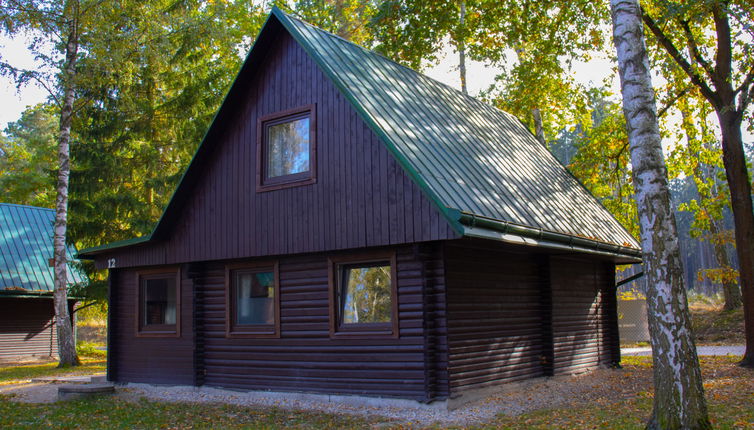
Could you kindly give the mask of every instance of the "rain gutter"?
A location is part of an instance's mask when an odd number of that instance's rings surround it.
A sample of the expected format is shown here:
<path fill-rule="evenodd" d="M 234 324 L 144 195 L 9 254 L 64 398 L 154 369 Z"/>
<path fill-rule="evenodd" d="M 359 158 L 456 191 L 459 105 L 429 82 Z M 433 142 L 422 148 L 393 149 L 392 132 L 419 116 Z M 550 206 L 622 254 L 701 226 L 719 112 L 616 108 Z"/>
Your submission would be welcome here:
<path fill-rule="evenodd" d="M 464 226 L 464 235 L 469 236 L 480 237 L 533 246 L 539 246 L 554 249 L 567 250 L 626 259 L 636 263 L 641 261 L 641 250 L 627 247 L 569 235 L 521 225 L 477 215 L 457 210 L 458 222 Z"/>

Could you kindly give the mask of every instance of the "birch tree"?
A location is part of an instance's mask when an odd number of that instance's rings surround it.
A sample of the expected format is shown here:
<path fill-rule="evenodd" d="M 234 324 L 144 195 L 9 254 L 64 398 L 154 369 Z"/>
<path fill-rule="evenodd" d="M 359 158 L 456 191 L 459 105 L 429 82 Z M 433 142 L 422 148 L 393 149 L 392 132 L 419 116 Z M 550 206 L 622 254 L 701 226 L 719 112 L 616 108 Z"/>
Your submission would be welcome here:
<path fill-rule="evenodd" d="M 647 426 L 652 429 L 689 429 L 710 428 L 699 365 L 691 327 L 674 215 L 670 205 L 667 171 L 662 150 L 654 91 L 652 86 L 648 57 L 644 40 L 640 7 L 637 0 L 611 0 L 613 39 L 617 52 L 623 102 L 630 148 L 635 194 L 638 209 L 643 257 L 648 284 L 647 298 L 649 327 L 653 354 L 654 399 L 653 410 Z"/>
<path fill-rule="evenodd" d="M 4 62 L 0 66 L 3 72 L 14 77 L 20 85 L 33 80 L 47 89 L 60 108 L 57 137 L 57 177 L 53 245 L 54 267 L 54 289 L 53 296 L 58 343 L 59 367 L 80 365 L 76 351 L 71 318 L 68 307 L 68 284 L 66 250 L 66 238 L 69 176 L 70 172 L 70 148 L 71 126 L 75 108 L 77 73 L 82 34 L 82 26 L 86 21 L 85 17 L 99 8 L 97 3 L 83 4 L 78 0 L 68 0 L 61 2 L 38 0 L 10 0 L 3 3 L 0 14 L 5 32 L 11 35 L 24 33 L 31 38 L 30 50 L 45 64 L 46 70 L 20 70 Z M 51 53 L 45 50 L 50 46 L 54 47 Z"/>

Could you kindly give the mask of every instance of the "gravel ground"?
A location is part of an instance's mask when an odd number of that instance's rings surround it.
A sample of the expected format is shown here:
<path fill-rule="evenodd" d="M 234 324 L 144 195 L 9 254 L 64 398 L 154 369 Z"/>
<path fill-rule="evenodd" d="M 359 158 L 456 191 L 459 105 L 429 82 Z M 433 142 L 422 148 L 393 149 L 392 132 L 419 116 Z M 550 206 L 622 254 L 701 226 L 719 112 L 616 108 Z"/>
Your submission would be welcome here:
<path fill-rule="evenodd" d="M 738 355 L 742 356 L 745 352 L 745 345 L 727 345 L 723 346 L 697 346 L 697 352 L 699 356 L 715 356 Z M 626 356 L 652 356 L 652 351 L 650 347 L 640 347 L 638 348 L 625 348 L 621 349 L 621 355 Z"/>
<path fill-rule="evenodd" d="M 142 398 L 169 402 L 210 403 L 221 403 L 245 406 L 271 406 L 297 410 L 313 410 L 336 414 L 345 413 L 368 417 L 379 417 L 391 419 L 414 425 L 427 425 L 431 423 L 467 425 L 486 422 L 501 414 L 514 416 L 540 409 L 587 402 L 591 399 L 616 395 L 616 386 L 622 378 L 623 370 L 598 369 L 590 373 L 568 377 L 539 378 L 519 384 L 509 384 L 504 390 L 478 401 L 447 412 L 443 405 L 379 405 L 372 401 L 363 404 L 340 395 L 328 401 L 327 396 L 307 396 L 290 395 L 280 396 L 270 393 L 252 393 L 203 387 L 199 388 L 182 386 L 167 387 L 142 384 L 130 384 L 119 389 L 119 395 L 126 399 L 135 400 Z M 630 387 L 627 396 L 631 395 Z"/>

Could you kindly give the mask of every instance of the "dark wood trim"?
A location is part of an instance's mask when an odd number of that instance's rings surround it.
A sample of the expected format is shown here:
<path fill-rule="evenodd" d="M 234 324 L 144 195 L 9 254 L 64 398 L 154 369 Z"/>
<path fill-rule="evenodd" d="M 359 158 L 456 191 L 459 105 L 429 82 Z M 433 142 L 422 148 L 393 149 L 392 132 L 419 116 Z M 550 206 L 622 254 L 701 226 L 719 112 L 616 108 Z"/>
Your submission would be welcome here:
<path fill-rule="evenodd" d="M 554 346 L 553 319 L 552 278 L 551 280 L 552 263 L 549 256 L 544 254 L 539 254 L 534 257 L 539 268 L 539 290 L 541 311 L 541 337 L 542 351 L 540 360 L 545 377 L 554 375 L 554 363 L 555 359 Z"/>
<path fill-rule="evenodd" d="M 117 375 L 116 370 L 114 367 L 115 360 L 114 358 L 117 351 L 115 347 L 115 328 L 114 321 L 115 317 L 114 312 L 117 306 L 112 306 L 114 294 L 113 289 L 113 269 L 108 270 L 107 283 L 108 288 L 107 293 L 108 302 L 107 323 L 107 339 L 106 344 L 107 348 L 106 365 L 106 381 L 115 382 Z"/>
<path fill-rule="evenodd" d="M 329 329 L 331 338 L 370 339 L 390 337 L 399 338 L 399 326 L 397 261 L 395 251 L 376 251 L 353 254 L 345 254 L 328 257 L 328 287 Z M 339 282 L 337 270 L 340 264 L 374 263 L 379 261 L 389 261 L 391 269 L 391 323 L 379 324 L 355 324 L 351 327 L 339 326 L 338 304 L 336 295 L 337 291 L 337 282 Z"/>
<path fill-rule="evenodd" d="M 256 192 L 262 192 L 272 191 L 292 187 L 314 184 L 317 180 L 317 126 L 316 104 L 312 104 L 270 114 L 258 118 L 257 123 L 256 154 Z M 288 119 L 308 112 L 310 126 L 309 147 L 309 171 L 279 177 L 271 180 L 265 178 L 265 165 L 264 161 L 265 153 L 265 131 L 268 126 L 288 121 Z"/>
<path fill-rule="evenodd" d="M 266 261 L 264 262 L 250 262 L 227 264 L 225 268 L 225 326 L 227 338 L 280 338 L 280 294 L 279 265 L 278 261 Z M 238 326 L 233 323 L 235 319 L 235 300 L 233 299 L 231 286 L 232 282 L 231 273 L 236 270 L 249 270 L 257 272 L 272 270 L 274 279 L 274 323 L 270 325 L 248 326 Z"/>
<path fill-rule="evenodd" d="M 137 290 L 136 299 L 136 310 L 135 331 L 136 337 L 181 337 L 181 271 L 179 266 L 169 266 L 156 269 L 140 270 L 136 272 L 136 286 Z M 150 277 L 157 280 L 168 275 L 175 275 L 176 290 L 176 323 L 168 325 L 152 325 L 148 328 L 143 327 L 141 323 L 142 319 L 142 302 L 143 296 L 142 277 Z"/>

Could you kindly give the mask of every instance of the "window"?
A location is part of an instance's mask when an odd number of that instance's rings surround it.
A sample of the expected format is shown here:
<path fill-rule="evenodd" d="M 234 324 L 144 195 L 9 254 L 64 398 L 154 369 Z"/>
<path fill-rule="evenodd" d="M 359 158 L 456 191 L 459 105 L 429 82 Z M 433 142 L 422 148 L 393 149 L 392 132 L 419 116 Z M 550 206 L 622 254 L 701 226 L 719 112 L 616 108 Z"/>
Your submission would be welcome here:
<path fill-rule="evenodd" d="M 162 269 L 158 271 L 146 271 L 138 273 L 139 296 L 138 305 L 138 320 L 137 333 L 141 335 L 164 336 L 179 336 L 180 324 L 180 278 L 177 270 L 167 270 Z"/>
<path fill-rule="evenodd" d="M 258 265 L 245 264 L 247 265 L 234 265 L 226 267 L 226 296 L 228 305 L 226 309 L 226 334 L 230 337 L 236 336 L 259 337 L 279 337 L 279 308 L 278 273 L 276 264 Z"/>
<path fill-rule="evenodd" d="M 314 183 L 316 178 L 315 106 L 311 105 L 260 118 L 258 126 L 259 133 L 258 140 L 257 163 L 257 191 L 268 191 L 277 189 Z"/>
<path fill-rule="evenodd" d="M 365 337 L 398 335 L 396 279 L 394 254 L 381 254 L 335 258 L 330 259 L 330 278 L 331 304 L 330 308 L 331 328 L 331 336 L 356 336 Z"/>

